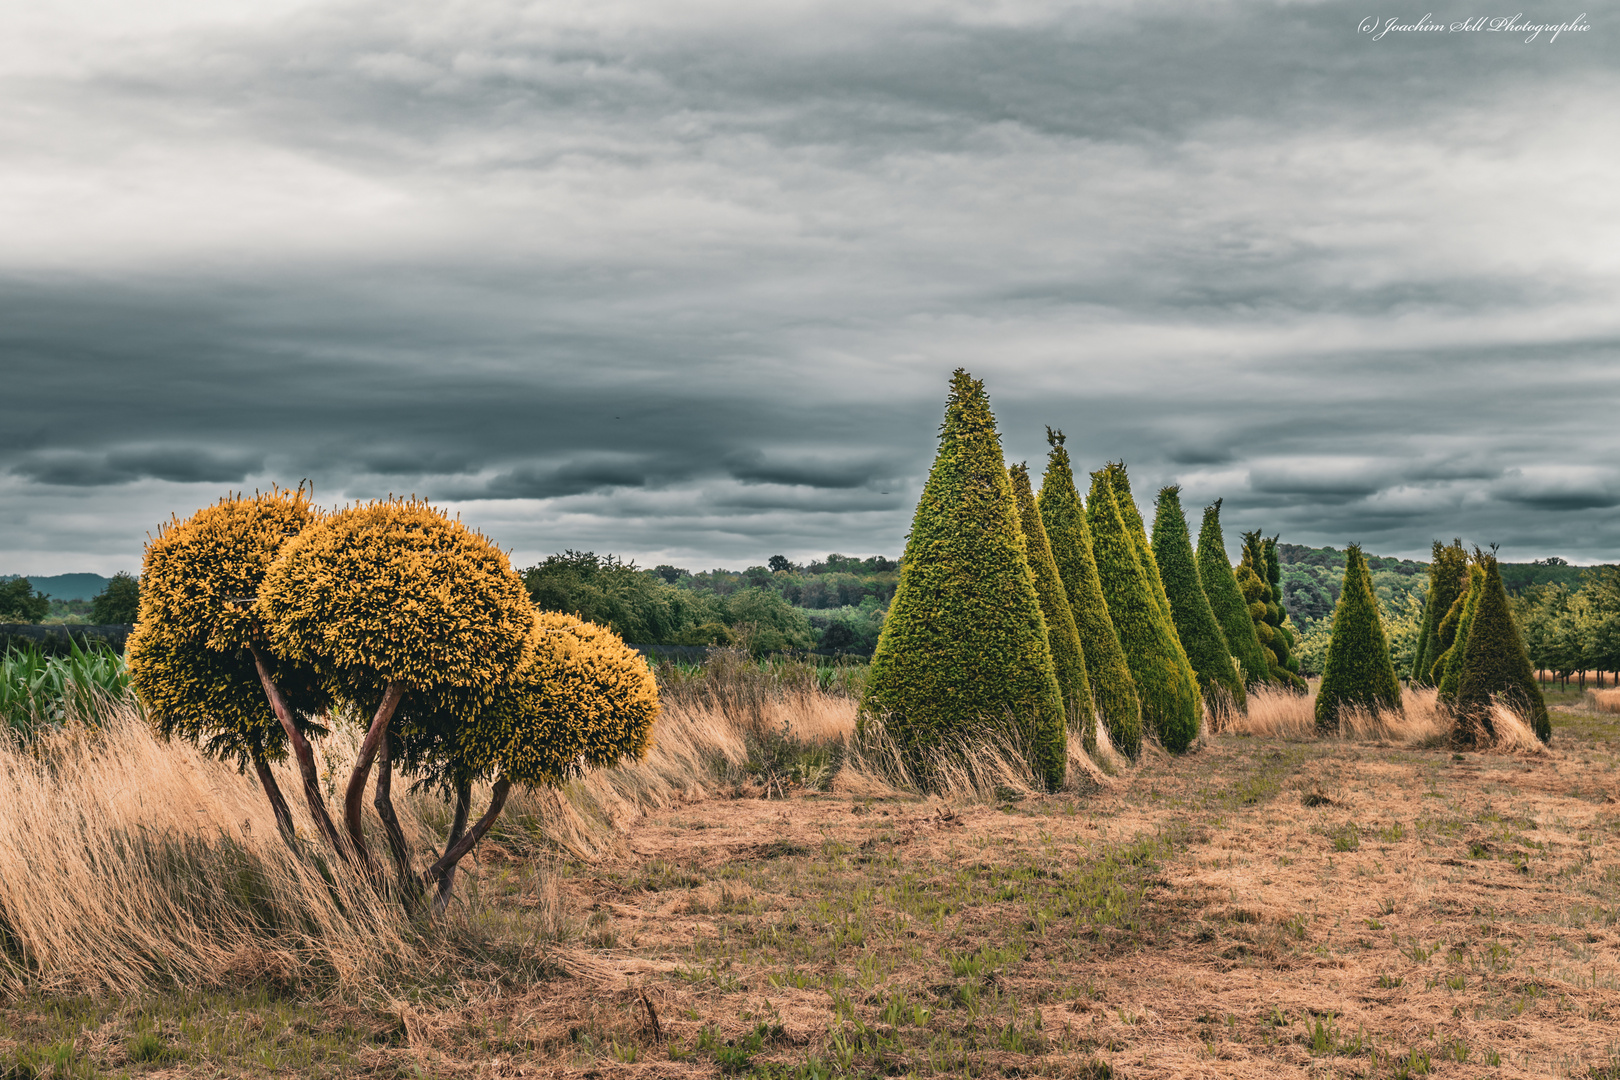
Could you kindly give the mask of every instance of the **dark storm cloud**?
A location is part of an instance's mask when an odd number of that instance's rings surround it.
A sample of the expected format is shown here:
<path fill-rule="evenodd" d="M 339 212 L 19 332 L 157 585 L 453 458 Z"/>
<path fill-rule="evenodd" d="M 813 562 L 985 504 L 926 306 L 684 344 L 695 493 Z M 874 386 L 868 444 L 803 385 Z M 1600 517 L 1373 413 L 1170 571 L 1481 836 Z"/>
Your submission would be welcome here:
<path fill-rule="evenodd" d="M 90 568 L 167 516 L 207 502 L 221 485 L 313 482 L 324 502 L 413 491 L 445 500 L 523 554 L 581 546 L 701 564 L 854 549 L 897 553 L 934 447 L 948 371 L 962 364 L 987 381 L 1010 460 L 1044 461 L 1044 424 L 1065 428 L 1078 468 L 1126 458 L 1144 505 L 1162 483 L 1184 482 L 1187 504 L 1225 496 L 1227 524 L 1422 555 L 1431 535 L 1489 534 L 1538 554 L 1614 557 L 1620 485 L 1591 464 L 1614 459 L 1620 352 L 1613 313 L 1616 153 L 1598 129 L 1620 109 L 1618 17 L 1593 14 L 1591 33 L 1527 47 L 1497 35 L 1428 35 L 1370 43 L 1354 31 L 1365 12 L 1340 3 L 1009 7 L 995 13 L 938 6 L 532 8 L 490 0 L 443 11 L 425 3 L 332 4 L 244 14 L 130 9 L 105 40 L 66 30 L 78 50 L 0 43 L 9 149 L 0 149 L 0 365 L 0 488 L 9 510 L 0 545 L 25 573 Z M 85 539 L 87 514 L 110 523 Z"/>

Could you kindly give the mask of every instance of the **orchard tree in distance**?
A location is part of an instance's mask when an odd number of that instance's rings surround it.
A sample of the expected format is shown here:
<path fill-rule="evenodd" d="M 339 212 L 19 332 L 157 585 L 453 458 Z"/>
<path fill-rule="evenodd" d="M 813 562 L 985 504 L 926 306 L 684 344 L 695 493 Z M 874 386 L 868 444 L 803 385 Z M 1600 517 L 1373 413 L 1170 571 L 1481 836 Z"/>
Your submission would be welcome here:
<path fill-rule="evenodd" d="M 139 584 L 137 579 L 124 572 L 119 572 L 110 579 L 105 587 L 92 599 L 92 621 L 102 625 L 134 624 L 138 616 L 139 606 Z"/>

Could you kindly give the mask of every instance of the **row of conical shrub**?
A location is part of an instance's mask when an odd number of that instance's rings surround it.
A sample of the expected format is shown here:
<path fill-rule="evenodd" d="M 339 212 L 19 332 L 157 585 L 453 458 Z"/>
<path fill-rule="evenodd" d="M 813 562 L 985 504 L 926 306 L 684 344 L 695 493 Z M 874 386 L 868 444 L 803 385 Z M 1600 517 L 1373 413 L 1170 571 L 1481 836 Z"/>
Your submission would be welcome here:
<path fill-rule="evenodd" d="M 861 710 L 863 728 L 879 718 L 905 757 L 925 778 L 937 750 L 963 746 L 989 725 L 1011 725 L 1047 784 L 1063 781 L 1069 732 L 1094 750 L 1099 719 L 1111 745 L 1135 758 L 1146 734 L 1175 752 L 1196 740 L 1205 709 L 1216 719 L 1246 706 L 1246 687 L 1290 674 L 1284 660 L 1262 648 L 1260 626 L 1285 633 L 1268 585 L 1255 618 L 1225 551 L 1217 504 L 1206 509 L 1196 555 L 1175 486 L 1160 491 L 1151 543 L 1122 462 L 1091 473 L 1090 493 L 1082 503 L 1062 434 L 1047 428 L 1050 453 L 1038 496 L 1026 465 L 1004 466 L 1000 440 L 982 383 L 959 369 L 953 376 L 938 451 L 915 512 L 897 588 L 877 646 Z"/>

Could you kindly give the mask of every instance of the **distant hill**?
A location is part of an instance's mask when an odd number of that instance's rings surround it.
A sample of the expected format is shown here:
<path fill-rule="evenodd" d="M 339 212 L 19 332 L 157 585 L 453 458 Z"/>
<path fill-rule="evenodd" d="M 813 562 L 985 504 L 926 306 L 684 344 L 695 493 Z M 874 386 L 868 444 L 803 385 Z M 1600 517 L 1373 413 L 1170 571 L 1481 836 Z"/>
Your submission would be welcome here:
<path fill-rule="evenodd" d="M 65 601 L 78 600 L 90 600 L 103 591 L 110 579 L 94 573 L 74 573 L 49 576 L 18 575 L 14 574 L 0 575 L 0 580 L 10 580 L 20 576 L 27 577 L 34 589 L 55 600 Z"/>

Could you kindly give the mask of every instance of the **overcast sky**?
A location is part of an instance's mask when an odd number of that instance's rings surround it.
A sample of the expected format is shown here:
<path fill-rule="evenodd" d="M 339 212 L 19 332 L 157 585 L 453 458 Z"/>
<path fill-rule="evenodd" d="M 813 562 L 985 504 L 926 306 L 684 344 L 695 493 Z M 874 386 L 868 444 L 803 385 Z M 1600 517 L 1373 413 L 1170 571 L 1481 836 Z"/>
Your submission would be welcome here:
<path fill-rule="evenodd" d="M 1588 31 L 1362 31 L 1367 16 L 1417 23 L 1425 11 L 1336 3 L 583 2 L 82 2 L 8 6 L 0 31 L 0 573 L 136 570 L 147 532 L 232 490 L 312 480 L 321 503 L 415 492 L 450 505 L 526 564 L 570 546 L 700 569 L 827 554 L 898 555 L 933 452 L 950 372 L 960 365 L 985 381 L 1010 460 L 1044 461 L 1044 424 L 1065 429 L 1078 470 L 1124 458 L 1148 513 L 1157 486 L 1179 481 L 1189 513 L 1221 496 L 1228 539 L 1256 527 L 1289 541 L 1426 557 L 1432 538 L 1501 544 L 1504 558 L 1620 561 L 1620 6 L 1548 0 L 1521 23 L 1585 22 Z M 1431 25 L 1518 10 L 1434 9 Z"/>

